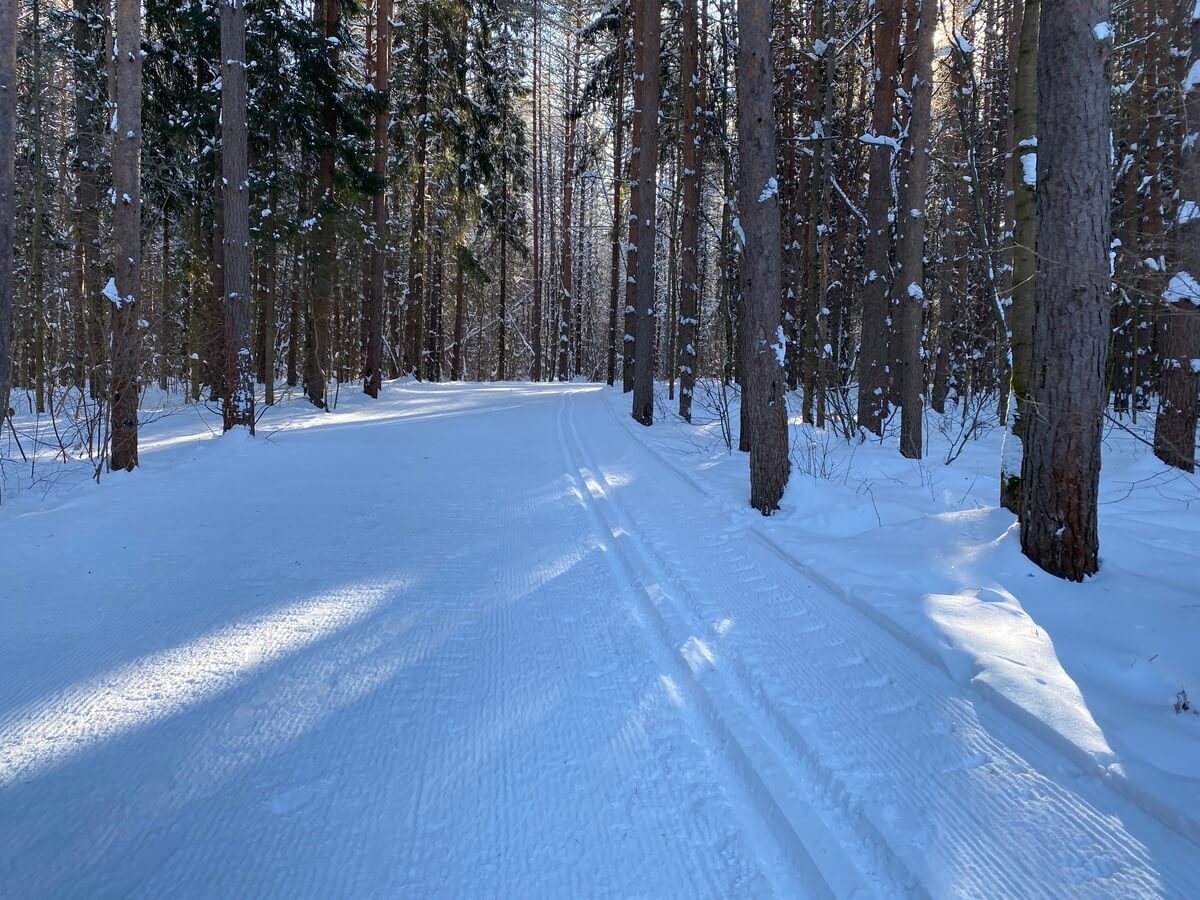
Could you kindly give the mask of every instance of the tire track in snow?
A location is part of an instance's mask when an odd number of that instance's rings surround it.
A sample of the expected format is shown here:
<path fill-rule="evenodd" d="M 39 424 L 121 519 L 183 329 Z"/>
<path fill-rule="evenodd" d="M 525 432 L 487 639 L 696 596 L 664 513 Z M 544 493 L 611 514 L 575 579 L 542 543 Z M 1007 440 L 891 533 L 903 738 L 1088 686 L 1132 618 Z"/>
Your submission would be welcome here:
<path fill-rule="evenodd" d="M 794 587 L 801 573 L 743 540 L 750 527 L 696 515 L 711 507 L 706 499 L 685 502 L 638 466 L 647 458 L 702 496 L 702 490 L 638 439 L 601 395 L 595 394 L 639 461 L 607 444 L 598 427 L 584 444 L 615 454 L 608 464 L 627 463 L 615 478 L 618 487 L 628 481 L 627 472 L 640 472 L 638 518 L 655 511 L 638 530 L 685 588 L 679 595 L 710 628 L 714 647 L 756 699 L 760 712 L 787 736 L 797 760 L 808 758 L 820 768 L 823 791 L 844 806 L 844 815 L 871 823 L 935 892 L 979 896 L 1089 896 L 1112 893 L 1128 896 L 1195 896 L 1200 874 L 1188 862 L 1188 843 L 1159 835 L 1173 851 L 1156 858 L 1130 830 L 1159 827 L 1147 820 L 1127 826 L 1122 820 L 1130 809 L 1102 813 L 1088 798 L 1057 780 L 1072 773 L 1054 771 L 1059 755 L 1047 748 L 1003 718 L 990 732 L 971 705 L 957 696 L 961 689 L 896 638 L 836 599 L 802 578 L 803 593 Z M 725 637 L 718 626 L 732 617 L 737 633 Z M 806 691 L 806 703 L 793 696 L 798 687 Z M 1101 789 L 1101 799 L 1117 800 Z"/>

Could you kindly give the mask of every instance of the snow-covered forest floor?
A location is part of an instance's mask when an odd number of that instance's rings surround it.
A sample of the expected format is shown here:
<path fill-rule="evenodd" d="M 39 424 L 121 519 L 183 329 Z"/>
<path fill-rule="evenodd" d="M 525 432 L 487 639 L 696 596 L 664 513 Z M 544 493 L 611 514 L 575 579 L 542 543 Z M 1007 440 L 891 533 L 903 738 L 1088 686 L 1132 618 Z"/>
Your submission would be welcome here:
<path fill-rule="evenodd" d="M 139 472 L 92 479 L 87 461 L 54 461 L 59 439 L 16 398 L 16 432 L 5 430 L 0 583 L 0 894 L 25 897 L 169 896 L 1200 896 L 1200 715 L 1172 709 L 1181 690 L 1200 696 L 1200 479 L 1163 468 L 1142 441 L 1151 424 L 1108 429 L 1101 477 L 1101 574 L 1078 586 L 1047 577 L 1020 554 L 1013 516 L 996 508 L 1000 432 L 987 413 L 965 442 L 961 416 L 930 417 L 925 461 L 901 459 L 893 440 L 863 444 L 793 423 L 793 475 L 780 514 L 766 520 L 746 508 L 747 458 L 727 451 L 714 388 L 697 397 L 699 428 L 674 420 L 664 397 L 654 429 L 631 422 L 627 395 L 592 385 L 393 385 L 374 403 L 349 387 L 329 414 L 292 399 L 265 411 L 256 438 L 218 437 L 220 416 L 169 397 L 148 399 Z"/>

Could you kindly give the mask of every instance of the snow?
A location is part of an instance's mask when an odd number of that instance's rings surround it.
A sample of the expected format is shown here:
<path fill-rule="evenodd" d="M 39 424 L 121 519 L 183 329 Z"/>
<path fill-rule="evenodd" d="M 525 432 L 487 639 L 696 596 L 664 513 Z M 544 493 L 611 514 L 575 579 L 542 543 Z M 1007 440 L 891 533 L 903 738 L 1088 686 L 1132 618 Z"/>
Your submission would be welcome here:
<path fill-rule="evenodd" d="M 865 133 L 859 137 L 860 143 L 877 146 L 885 146 L 898 153 L 900 149 L 900 144 L 896 139 L 890 136 L 882 136 L 870 133 Z"/>
<path fill-rule="evenodd" d="M 123 307 L 124 300 L 120 295 L 114 278 L 110 277 L 107 282 L 101 293 L 106 298 L 118 308 Z"/>
<path fill-rule="evenodd" d="M 1200 83 L 1200 60 L 1195 60 L 1190 66 L 1182 82 L 1182 89 L 1185 94 L 1196 88 Z"/>
<path fill-rule="evenodd" d="M 1180 271 L 1173 275 L 1163 295 L 1163 299 L 1169 303 L 1188 302 L 1200 306 L 1200 285 L 1190 272 Z"/>
<path fill-rule="evenodd" d="M 242 428 L 222 437 L 216 412 L 147 392 L 139 471 L 91 480 L 87 461 L 22 463 L 6 437 L 0 544 L 9 547 L 0 612 L 0 820 L 7 826 L 0 881 L 13 896 L 792 896 L 1199 896 L 1200 717 L 1171 710 L 1179 689 L 1200 697 L 1194 574 L 1200 562 L 1200 479 L 1164 469 L 1142 444 L 1118 429 L 1107 433 L 1101 507 L 1102 572 L 1081 586 L 1055 581 L 1021 557 L 1012 516 L 995 508 L 1000 428 L 966 444 L 950 466 L 961 413 L 929 418 L 929 459 L 903 460 L 894 442 L 854 444 L 792 421 L 792 479 L 779 514 L 767 520 L 746 508 L 747 456 L 726 451 L 715 413 L 720 386 L 697 385 L 694 428 L 668 417 L 646 430 L 630 420 L 627 394 L 593 385 L 425 385 L 390 381 L 374 403 L 344 384 L 336 410 L 322 414 L 293 396 L 266 410 L 253 439 Z M 52 433 L 16 393 L 14 428 L 38 447 Z"/>
<path fill-rule="evenodd" d="M 1037 182 L 1037 155 L 1036 151 L 1030 152 L 1021 152 L 1019 159 L 1022 173 L 1022 183 L 1031 188 L 1036 188 Z"/>
<path fill-rule="evenodd" d="M 1105 20 L 1093 26 L 1092 31 L 1097 41 L 1107 41 L 1112 39 L 1114 33 L 1111 24 Z"/>
<path fill-rule="evenodd" d="M 766 183 L 758 198 L 758 203 L 766 202 L 778 194 L 778 183 L 776 177 L 770 177 Z"/>

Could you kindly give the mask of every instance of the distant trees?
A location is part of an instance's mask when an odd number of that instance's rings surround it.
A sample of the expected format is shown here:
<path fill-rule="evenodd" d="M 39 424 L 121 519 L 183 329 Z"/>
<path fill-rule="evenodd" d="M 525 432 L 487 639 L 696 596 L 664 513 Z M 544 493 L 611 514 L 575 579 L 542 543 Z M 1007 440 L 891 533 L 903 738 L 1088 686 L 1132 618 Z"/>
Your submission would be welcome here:
<path fill-rule="evenodd" d="M 1038 55 L 1037 264 L 1032 354 L 1031 416 L 1028 420 L 1022 480 L 1021 546 L 1027 557 L 1054 575 L 1078 581 L 1098 570 L 1097 512 L 1102 420 L 1106 398 L 1105 375 L 1111 297 L 1109 263 L 1111 186 L 1109 164 L 1109 83 L 1105 67 L 1111 46 L 1110 8 L 1106 0 L 1066 0 L 1042 6 Z"/>

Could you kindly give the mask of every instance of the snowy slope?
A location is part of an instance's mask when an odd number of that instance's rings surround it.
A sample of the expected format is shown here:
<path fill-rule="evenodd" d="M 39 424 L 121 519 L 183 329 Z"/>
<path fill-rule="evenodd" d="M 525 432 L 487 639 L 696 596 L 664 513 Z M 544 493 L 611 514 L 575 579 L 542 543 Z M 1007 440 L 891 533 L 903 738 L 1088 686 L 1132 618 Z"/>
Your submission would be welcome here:
<path fill-rule="evenodd" d="M 818 478 L 793 483 L 784 515 L 767 522 L 740 509 L 739 459 L 703 446 L 678 423 L 647 431 L 627 423 L 619 394 L 584 385 L 389 386 L 379 402 L 344 394 L 339 410 L 323 415 L 296 403 L 269 410 L 257 439 L 216 439 L 193 409 L 148 425 L 142 472 L 21 494 L 0 509 L 0 546 L 8 548 L 0 625 L 0 895 L 25 897 L 186 896 L 545 896 L 1200 896 L 1200 850 L 1108 779 L 1086 776 L 1050 730 L 1001 712 L 965 674 L 991 651 L 968 641 L 978 617 L 960 613 L 962 590 L 931 591 L 927 612 L 907 623 L 881 598 L 875 614 L 863 614 L 875 577 L 920 531 L 864 529 L 852 502 Z M 1103 739 L 1123 706 L 1105 709 L 1066 662 L 1056 668 L 1043 641 L 1013 647 L 1027 665 L 1080 686 L 1051 707 L 1076 723 L 1088 712 Z M 803 521 L 807 491 L 845 504 L 840 531 Z M 955 533 L 989 535 L 999 513 L 933 514 Z M 895 605 L 921 586 L 924 559 L 910 557 L 894 579 Z M 1028 600 L 984 593 L 974 599 L 1008 618 L 1034 614 Z M 971 664 L 921 649 L 935 622 Z M 1186 731 L 1172 760 L 1189 779 Z M 1092 647 L 1097 635 L 1079 628 L 1067 646 Z M 861 565 L 845 565 L 857 526 Z"/>

